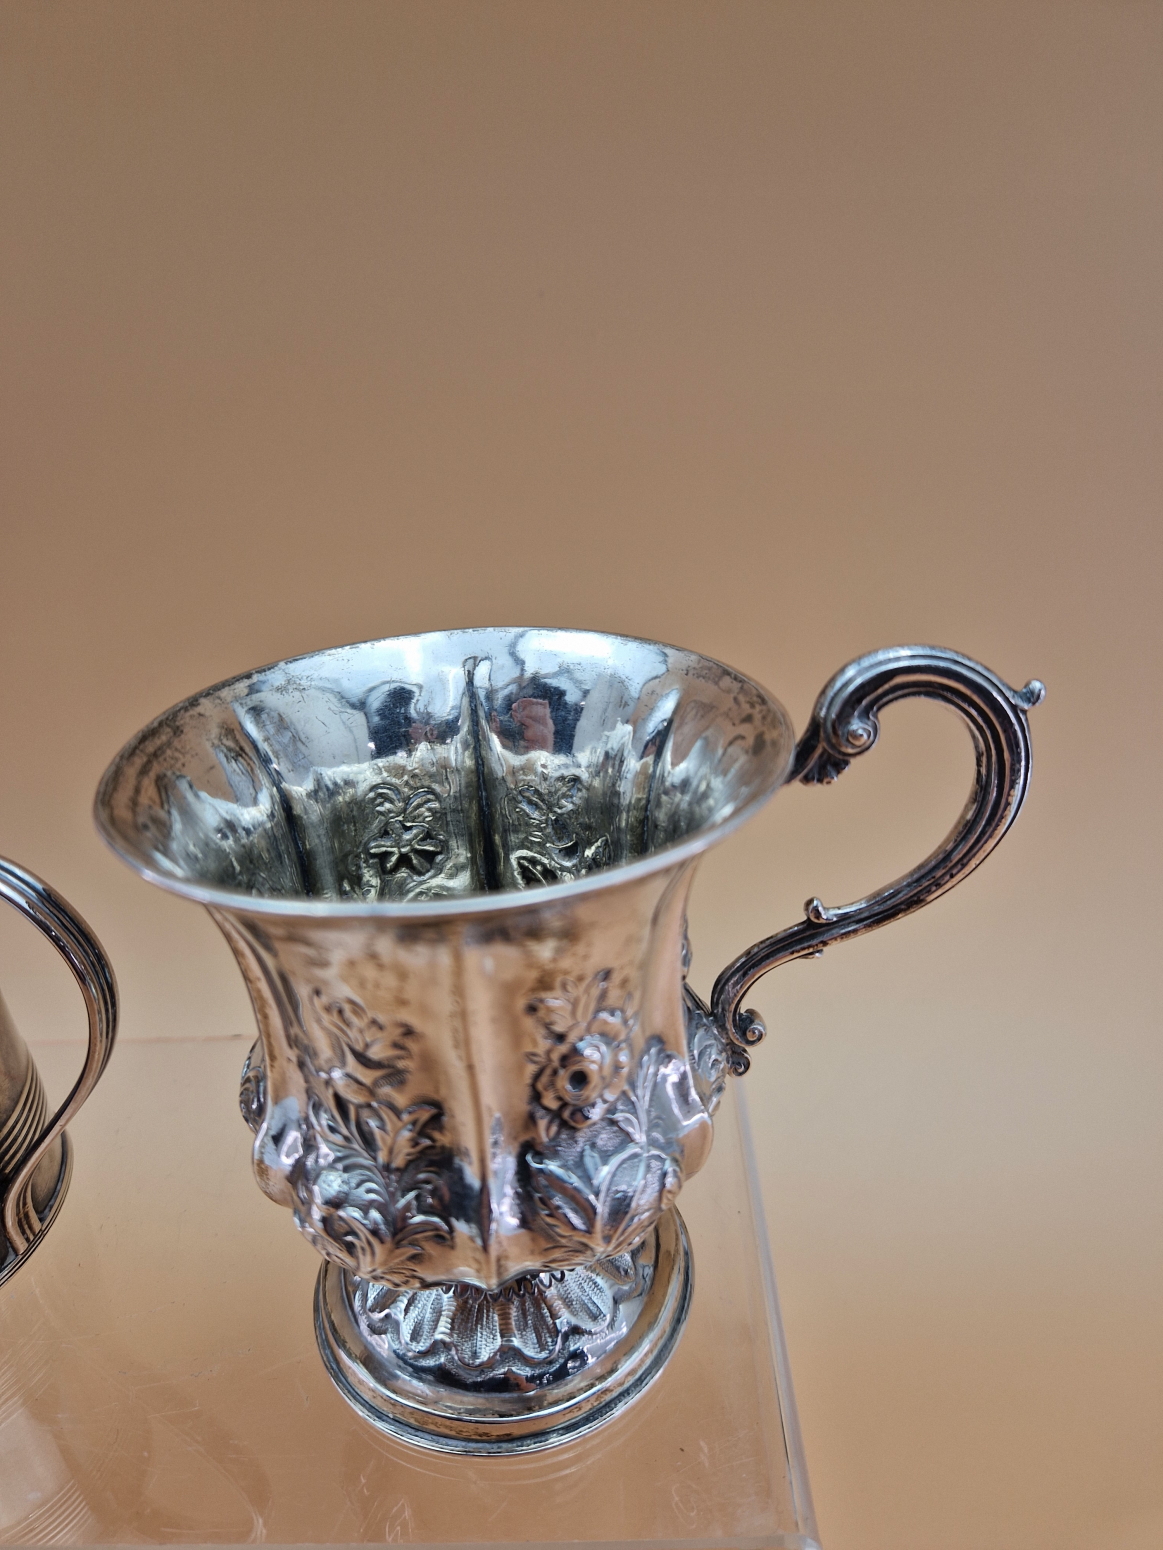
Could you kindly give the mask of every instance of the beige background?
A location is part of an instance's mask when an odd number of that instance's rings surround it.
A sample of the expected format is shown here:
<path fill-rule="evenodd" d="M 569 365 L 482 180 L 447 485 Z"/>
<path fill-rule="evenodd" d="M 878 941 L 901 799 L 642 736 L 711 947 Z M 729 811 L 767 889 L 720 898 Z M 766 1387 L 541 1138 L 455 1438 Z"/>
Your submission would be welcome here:
<path fill-rule="evenodd" d="M 254 664 L 348 639 L 484 621 L 578 624 L 669 639 L 731 661 L 776 690 L 801 726 L 823 681 L 849 656 L 886 643 L 933 640 L 975 654 L 1015 683 L 1044 677 L 1030 805 L 1003 849 L 966 887 L 915 919 L 771 978 L 755 998 L 773 1029 L 748 1078 L 820 1531 L 829 1550 L 1150 1549 L 1163 1544 L 1163 1163 L 1158 1008 L 1160 323 L 1163 9 L 1159 4 L 718 4 L 60 3 L 10 0 L 0 9 L 1 321 L 0 849 L 50 877 L 87 915 L 116 959 L 127 1040 L 247 1036 L 250 1015 L 233 961 L 201 912 L 141 885 L 99 846 L 87 814 L 99 772 L 129 733 L 180 696 Z M 808 893 L 839 903 L 903 870 L 947 828 L 969 781 L 968 741 L 938 710 L 904 706 L 887 715 L 881 747 L 833 790 L 794 788 L 704 865 L 692 925 L 700 984 L 747 941 L 793 919 Z M 77 1037 L 81 1017 L 47 950 L 7 919 L 0 933 L 5 994 L 30 1038 Z"/>

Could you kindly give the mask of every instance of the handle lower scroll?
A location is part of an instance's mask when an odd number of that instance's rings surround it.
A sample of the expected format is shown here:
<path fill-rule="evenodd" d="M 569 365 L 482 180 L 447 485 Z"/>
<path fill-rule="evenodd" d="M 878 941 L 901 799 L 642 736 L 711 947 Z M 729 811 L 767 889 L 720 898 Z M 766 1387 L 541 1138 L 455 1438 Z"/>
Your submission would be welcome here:
<path fill-rule="evenodd" d="M 711 1012 L 737 1074 L 749 1068 L 748 1050 L 764 1036 L 764 1026 L 755 1013 L 741 1009 L 741 1000 L 753 983 L 770 970 L 792 959 L 818 955 L 830 943 L 870 931 L 921 907 L 960 882 L 992 850 L 1017 816 L 1027 791 L 1032 756 L 1026 713 L 1044 696 L 1044 686 L 1035 679 L 1018 692 L 979 663 L 944 648 L 915 646 L 884 649 L 853 661 L 834 676 L 819 696 L 809 725 L 798 745 L 791 777 L 809 784 L 834 781 L 855 757 L 870 750 L 879 735 L 879 711 L 895 701 L 916 696 L 939 700 L 957 709 L 968 725 L 976 752 L 975 778 L 969 801 L 950 835 L 925 861 L 901 878 L 857 902 L 828 909 L 817 898 L 807 901 L 804 920 L 748 949 L 721 973 L 711 995 Z"/>
<path fill-rule="evenodd" d="M 32 1141 L 12 1175 L 2 1202 L 3 1230 L 16 1254 L 21 1255 L 42 1228 L 31 1199 L 32 1177 L 41 1158 L 91 1092 L 105 1068 L 113 1047 L 117 1021 L 117 991 L 111 965 L 88 926 L 55 891 L 33 874 L 0 857 L 0 897 L 18 909 L 52 942 L 69 966 L 81 990 L 88 1017 L 88 1046 L 82 1071 L 64 1102 Z"/>

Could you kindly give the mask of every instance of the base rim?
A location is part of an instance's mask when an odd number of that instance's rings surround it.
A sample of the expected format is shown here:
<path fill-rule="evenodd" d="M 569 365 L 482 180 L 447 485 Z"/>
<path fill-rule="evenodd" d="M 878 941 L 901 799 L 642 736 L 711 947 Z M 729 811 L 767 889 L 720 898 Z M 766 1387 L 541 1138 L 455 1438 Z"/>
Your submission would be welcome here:
<path fill-rule="evenodd" d="M 657 1380 L 677 1345 L 688 1317 L 693 1291 L 693 1266 L 688 1236 L 679 1213 L 672 1207 L 652 1231 L 659 1239 L 659 1261 L 666 1257 L 670 1272 L 651 1305 L 649 1319 L 641 1315 L 614 1350 L 625 1350 L 625 1360 L 576 1390 L 559 1412 L 547 1410 L 539 1426 L 537 1414 L 523 1418 L 500 1412 L 491 1417 L 451 1417 L 400 1398 L 352 1353 L 354 1331 L 342 1267 L 329 1262 L 321 1266 L 314 1293 L 314 1320 L 317 1343 L 327 1372 L 346 1401 L 378 1430 L 401 1441 L 429 1451 L 471 1455 L 510 1455 L 536 1452 L 570 1442 L 597 1429 L 640 1397 Z"/>

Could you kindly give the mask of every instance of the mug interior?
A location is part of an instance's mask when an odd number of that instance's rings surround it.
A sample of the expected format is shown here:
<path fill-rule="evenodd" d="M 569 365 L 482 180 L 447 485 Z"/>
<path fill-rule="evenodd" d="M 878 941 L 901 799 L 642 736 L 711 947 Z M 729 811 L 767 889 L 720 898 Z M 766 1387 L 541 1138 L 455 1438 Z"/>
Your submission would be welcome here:
<path fill-rule="evenodd" d="M 794 752 L 794 732 L 782 706 L 748 678 L 701 655 L 626 637 L 560 630 L 501 628 L 429 633 L 331 649 L 244 674 L 181 703 L 133 738 L 104 776 L 97 800 L 97 821 L 108 839 L 133 865 L 182 892 L 224 891 L 256 898 L 399 905 L 551 886 L 651 857 L 719 828 L 769 796 L 786 777 Z"/>

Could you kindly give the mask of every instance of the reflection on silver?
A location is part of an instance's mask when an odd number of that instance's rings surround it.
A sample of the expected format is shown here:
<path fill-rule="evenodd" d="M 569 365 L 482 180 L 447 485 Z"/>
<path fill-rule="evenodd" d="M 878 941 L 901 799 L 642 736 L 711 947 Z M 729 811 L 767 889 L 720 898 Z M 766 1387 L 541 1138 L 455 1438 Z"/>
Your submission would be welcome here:
<path fill-rule="evenodd" d="M 244 1071 L 240 1105 L 254 1131 L 255 1176 L 325 1257 L 316 1316 L 321 1348 L 343 1392 L 383 1426 L 431 1446 L 504 1451 L 549 1445 L 607 1415 L 656 1372 L 680 1330 L 689 1276 L 673 1201 L 709 1153 L 712 1117 L 728 1071 L 743 1072 L 763 1026 L 740 998 L 766 969 L 909 912 L 968 874 L 1011 823 L 1025 794 L 1030 757 L 1025 712 L 1041 695 L 1039 684 L 1018 693 L 971 660 L 937 648 L 902 648 L 859 659 L 829 683 L 798 749 L 782 706 L 745 677 L 704 657 L 653 643 L 579 632 L 490 629 L 411 637 L 325 651 L 236 678 L 178 706 L 135 737 L 106 774 L 97 798 L 97 822 L 116 850 L 147 878 L 206 904 L 239 958 L 261 1031 Z M 942 699 L 963 713 L 978 749 L 974 795 L 949 840 L 912 874 L 860 903 L 828 911 L 812 900 L 807 921 L 749 950 L 720 977 L 708 1008 L 687 984 L 686 901 L 697 856 L 756 811 L 788 777 L 828 781 L 875 741 L 879 709 L 908 694 Z M 597 1326 L 585 1331 L 563 1288 L 614 1284 L 621 1275 L 635 1292 L 604 1298 Z"/>
<path fill-rule="evenodd" d="M 0 1278 L 0 1285 L 15 1273 L 38 1246 L 62 1206 L 71 1173 L 72 1155 L 65 1127 L 97 1083 L 112 1052 L 117 1020 L 116 988 L 110 965 L 92 932 L 60 896 L 39 878 L 0 857 L 0 896 L 27 917 L 53 944 L 68 963 L 81 990 L 88 1015 L 89 1041 L 83 1070 L 61 1107 L 49 1118 L 45 1095 L 34 1063 L 0 1000 Z"/>

